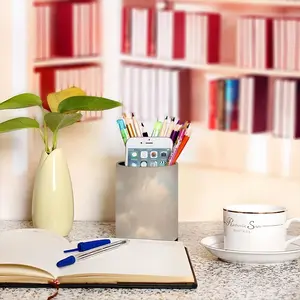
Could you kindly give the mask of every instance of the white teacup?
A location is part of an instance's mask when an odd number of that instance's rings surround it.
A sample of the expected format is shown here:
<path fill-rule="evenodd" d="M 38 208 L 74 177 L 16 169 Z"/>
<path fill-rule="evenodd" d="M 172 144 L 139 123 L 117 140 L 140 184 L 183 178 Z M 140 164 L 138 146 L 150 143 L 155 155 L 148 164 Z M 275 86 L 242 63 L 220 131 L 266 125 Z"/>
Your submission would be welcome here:
<path fill-rule="evenodd" d="M 245 204 L 239 205 L 232 205 L 223 208 L 224 238 L 224 249 L 240 251 L 282 251 L 286 250 L 287 246 L 296 240 L 300 239 L 300 236 L 287 240 L 287 230 L 292 222 L 300 222 L 300 218 L 294 218 L 287 220 L 287 211 L 285 207 L 269 205 Z"/>

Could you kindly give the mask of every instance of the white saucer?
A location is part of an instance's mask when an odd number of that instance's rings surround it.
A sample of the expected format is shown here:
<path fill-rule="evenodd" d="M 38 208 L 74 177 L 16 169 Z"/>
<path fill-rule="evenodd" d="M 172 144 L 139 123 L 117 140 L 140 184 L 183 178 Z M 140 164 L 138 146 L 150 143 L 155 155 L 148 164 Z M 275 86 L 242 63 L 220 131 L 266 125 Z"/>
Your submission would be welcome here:
<path fill-rule="evenodd" d="M 300 241 L 296 241 L 289 246 L 286 251 L 270 252 L 255 252 L 239 251 L 225 250 L 223 241 L 225 236 L 221 235 L 212 236 L 206 237 L 201 240 L 201 244 L 211 253 L 220 259 L 220 260 L 232 263 L 253 264 L 271 264 L 282 263 L 299 259 L 300 257 Z M 288 236 L 288 239 L 292 238 L 292 236 Z"/>

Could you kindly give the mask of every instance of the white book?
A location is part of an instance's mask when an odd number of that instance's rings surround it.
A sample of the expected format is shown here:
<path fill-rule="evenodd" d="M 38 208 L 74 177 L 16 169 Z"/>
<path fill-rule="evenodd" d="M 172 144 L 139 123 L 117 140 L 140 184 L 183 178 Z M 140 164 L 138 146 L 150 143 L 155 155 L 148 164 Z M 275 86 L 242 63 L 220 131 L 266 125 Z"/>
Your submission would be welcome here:
<path fill-rule="evenodd" d="M 123 82 L 122 89 L 122 97 L 123 111 L 126 112 L 130 112 L 130 106 L 132 99 L 132 93 L 133 89 L 132 82 L 132 69 L 133 67 L 128 65 L 124 65 L 122 68 L 122 76 L 123 80 L 120 82 Z"/>
<path fill-rule="evenodd" d="M 165 102 L 164 95 L 164 91 L 165 87 L 164 80 L 164 70 L 160 68 L 160 69 L 157 70 L 158 74 L 157 72 L 158 77 L 157 82 L 158 91 L 157 89 L 156 107 L 156 115 L 158 119 L 163 119 L 164 117 L 164 111 L 163 113 L 164 107 L 164 100 Z"/>
<path fill-rule="evenodd" d="M 246 110 L 247 114 L 246 133 L 250 134 L 251 132 L 252 134 L 253 122 L 254 104 L 254 98 L 255 86 L 255 82 L 253 77 L 249 77 L 248 79 L 247 77 L 247 86 L 248 84 L 247 90 L 248 98 L 246 103 L 247 107 Z"/>
<path fill-rule="evenodd" d="M 158 80 L 158 72 L 157 68 L 152 67 L 150 68 L 149 69 L 149 96 L 150 100 L 149 105 L 149 120 L 152 121 L 156 120 L 157 116 L 156 111 L 156 102 L 158 86 L 157 84 Z"/>
<path fill-rule="evenodd" d="M 85 47 L 84 43 L 85 39 L 85 28 L 84 19 L 85 21 L 84 12 L 84 6 L 83 4 L 79 4 L 78 6 L 79 12 L 79 56 L 84 56 L 85 54 Z"/>
<path fill-rule="evenodd" d="M 140 87 L 141 81 L 141 67 L 133 67 L 132 70 L 132 78 L 131 76 L 132 84 L 132 98 L 131 109 L 130 113 L 134 113 L 138 115 L 140 114 L 140 97 L 141 91 Z"/>
<path fill-rule="evenodd" d="M 208 52 L 207 54 L 208 48 L 208 27 L 208 16 L 206 15 L 201 15 L 201 44 L 202 52 L 201 50 L 203 62 L 203 64 L 207 64 Z"/>
<path fill-rule="evenodd" d="M 46 28 L 45 33 L 45 37 L 44 35 L 43 39 L 45 42 L 45 58 L 48 59 L 51 57 L 51 11 L 49 6 L 46 6 L 45 9 L 45 20 L 44 20 Z"/>
<path fill-rule="evenodd" d="M 282 70 L 286 68 L 285 62 L 286 56 L 286 42 L 285 44 L 286 38 L 286 29 L 285 23 L 287 23 L 283 20 L 279 20 L 279 58 L 279 69 L 283 69 Z"/>
<path fill-rule="evenodd" d="M 282 112 L 283 94 L 283 83 L 281 79 L 275 79 L 274 84 L 274 94 L 273 113 L 273 132 L 274 136 L 279 137 L 282 133 L 282 124 L 281 126 L 282 119 L 282 115 L 281 117 Z"/>
<path fill-rule="evenodd" d="M 288 123 L 289 121 L 288 128 L 287 137 L 291 139 L 293 139 L 295 136 L 295 132 L 296 112 L 296 100 L 297 102 L 296 96 L 297 82 L 294 80 L 290 80 L 288 84 L 289 86 L 289 98 L 288 105 Z"/>
<path fill-rule="evenodd" d="M 98 15 L 97 9 L 98 11 L 99 7 L 97 2 L 96 2 L 94 2 L 90 4 L 91 15 L 92 19 L 91 23 L 92 29 L 92 39 L 91 43 L 92 53 L 90 54 L 94 55 L 99 54 L 97 49 L 99 45 L 97 45 L 99 38 L 97 35 L 98 34 L 98 30 L 97 29 L 100 25 L 100 20 L 97 19 Z"/>
<path fill-rule="evenodd" d="M 297 21 L 295 20 L 291 20 L 290 23 L 290 29 L 292 33 L 291 34 L 292 39 L 291 44 L 291 55 L 292 59 L 290 69 L 295 70 L 297 69 L 297 57 L 299 52 L 297 52 L 297 37 L 298 39 L 297 32 Z"/>
<path fill-rule="evenodd" d="M 243 20 L 242 18 L 238 18 L 237 20 L 236 27 L 236 63 L 238 67 L 243 67 L 243 58 L 244 54 L 243 43 Z"/>
<path fill-rule="evenodd" d="M 157 58 L 162 59 L 167 59 L 169 60 L 173 58 L 173 37 L 174 31 L 173 12 L 169 11 L 158 11 L 158 17 L 157 44 Z"/>
<path fill-rule="evenodd" d="M 239 92 L 239 112 L 238 125 L 239 131 L 245 133 L 246 131 L 246 103 L 247 97 L 246 90 L 247 78 L 243 77 L 240 79 Z"/>
<path fill-rule="evenodd" d="M 141 81 L 140 88 L 141 92 L 140 97 L 140 104 L 141 109 L 140 114 L 141 120 L 144 122 L 149 120 L 150 94 L 150 89 L 149 91 L 150 86 L 149 81 L 149 68 L 143 67 L 145 68 L 141 68 L 141 72 L 140 76 Z"/>
<path fill-rule="evenodd" d="M 131 53 L 133 56 L 137 56 L 138 54 L 138 38 L 139 40 L 138 31 L 139 14 L 139 10 L 135 8 L 132 8 L 131 11 L 131 20 L 132 24 L 131 29 Z"/>
<path fill-rule="evenodd" d="M 33 284 L 43 284 L 48 287 L 50 281 L 58 280 L 61 289 L 66 284 L 73 284 L 86 287 L 90 284 L 111 284 L 115 287 L 127 283 L 137 287 L 142 284 L 150 287 L 161 284 L 167 287 L 173 283 L 174 287 L 196 288 L 197 284 L 187 250 L 182 242 L 174 241 L 129 240 L 126 244 L 86 259 L 62 268 L 57 267 L 57 262 L 70 255 L 76 255 L 76 253 L 64 254 L 64 250 L 75 248 L 79 241 L 70 242 L 66 239 L 48 231 L 40 229 L 18 229 L 0 233 L 0 282 L 4 284 L 14 283 Z M 121 239 L 109 239 L 113 242 L 119 241 Z"/>
<path fill-rule="evenodd" d="M 179 89 L 180 88 L 179 75 L 180 70 L 172 70 L 171 73 L 170 83 L 171 89 L 171 94 L 169 106 L 170 106 L 170 115 L 171 117 L 175 117 L 177 119 L 179 116 L 179 102 L 180 98 Z"/>
<path fill-rule="evenodd" d="M 79 5 L 74 3 L 73 6 L 73 56 L 76 56 L 74 57 L 80 56 L 79 41 L 80 30 L 79 29 L 79 20 L 80 22 L 79 13 L 80 13 L 79 9 Z"/>
<path fill-rule="evenodd" d="M 279 50 L 280 46 L 279 39 L 280 28 L 279 24 L 279 20 L 275 19 L 273 21 L 274 30 L 273 28 L 273 36 L 274 36 L 273 40 L 273 44 L 274 62 L 274 67 L 275 69 L 279 69 Z"/>
<path fill-rule="evenodd" d="M 289 137 L 288 136 L 289 122 L 289 100 L 290 102 L 289 95 L 290 97 L 289 81 L 287 80 L 283 80 L 283 97 L 282 118 L 282 132 L 281 136 L 285 138 Z"/>
<path fill-rule="evenodd" d="M 194 62 L 192 52 L 195 45 L 195 43 L 193 37 L 193 31 L 195 28 L 192 23 L 194 15 L 195 14 L 190 13 L 186 13 L 185 26 L 185 60 L 189 62 Z"/>
<path fill-rule="evenodd" d="M 248 68 L 250 64 L 250 60 L 249 55 L 250 51 L 249 44 L 249 39 L 252 37 L 249 35 L 248 24 L 249 23 L 247 18 L 242 18 L 242 34 L 243 38 L 242 40 L 243 58 L 243 63 L 242 67 Z"/>
<path fill-rule="evenodd" d="M 257 69 L 262 68 L 261 64 L 260 66 L 261 60 L 262 59 L 260 59 L 263 54 L 261 51 L 261 44 L 259 43 L 263 42 L 260 38 L 262 28 L 261 30 L 260 25 L 260 19 L 256 18 L 257 19 L 253 19 L 253 30 L 254 42 L 252 46 L 253 48 L 254 56 L 253 67 Z"/>
<path fill-rule="evenodd" d="M 248 55 L 248 68 L 254 68 L 254 31 L 254 19 L 250 18 L 247 19 L 248 37 L 248 44 L 247 46 L 249 50 Z"/>
<path fill-rule="evenodd" d="M 287 20 L 286 23 L 286 28 L 285 26 L 286 31 L 285 31 L 287 36 L 286 45 L 286 59 L 287 63 L 286 67 L 288 70 L 292 70 L 293 69 L 295 64 L 294 63 L 294 41 L 293 22 L 289 20 Z"/>
<path fill-rule="evenodd" d="M 193 14 L 192 25 L 194 28 L 194 33 L 193 38 L 195 42 L 194 41 L 192 52 L 193 58 L 193 62 L 197 63 L 198 64 L 203 64 L 205 63 L 204 52 L 203 48 L 205 44 L 204 39 L 204 32 L 203 21 L 202 23 L 203 16 L 199 14 Z"/>
<path fill-rule="evenodd" d="M 261 18 L 257 20 L 257 29 L 259 37 L 258 42 L 256 49 L 256 50 L 259 54 L 258 55 L 258 68 L 261 69 L 265 69 L 267 65 L 267 59 L 266 55 L 267 51 L 267 25 L 267 20 L 263 18 L 264 19 Z"/>

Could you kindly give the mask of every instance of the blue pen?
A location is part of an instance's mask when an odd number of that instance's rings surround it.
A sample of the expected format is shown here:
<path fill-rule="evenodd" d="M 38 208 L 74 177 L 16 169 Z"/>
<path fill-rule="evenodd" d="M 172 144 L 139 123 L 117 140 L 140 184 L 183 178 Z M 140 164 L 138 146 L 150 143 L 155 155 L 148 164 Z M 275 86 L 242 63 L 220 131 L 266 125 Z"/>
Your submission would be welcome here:
<path fill-rule="evenodd" d="M 60 268 L 72 265 L 76 262 L 93 256 L 112 249 L 116 248 L 129 242 L 129 240 L 121 240 L 112 243 L 95 248 L 85 252 L 76 254 L 76 255 L 69 256 L 57 262 L 56 267 Z"/>
<path fill-rule="evenodd" d="M 239 79 L 226 79 L 225 82 L 225 128 L 226 130 L 230 130 L 231 128 L 233 113 L 238 103 Z"/>
<path fill-rule="evenodd" d="M 100 240 L 96 240 L 85 242 L 81 242 L 77 244 L 77 248 L 72 249 L 64 250 L 64 253 L 68 253 L 77 251 L 82 252 L 105 245 L 109 244 L 111 241 L 108 239 L 98 239 Z"/>

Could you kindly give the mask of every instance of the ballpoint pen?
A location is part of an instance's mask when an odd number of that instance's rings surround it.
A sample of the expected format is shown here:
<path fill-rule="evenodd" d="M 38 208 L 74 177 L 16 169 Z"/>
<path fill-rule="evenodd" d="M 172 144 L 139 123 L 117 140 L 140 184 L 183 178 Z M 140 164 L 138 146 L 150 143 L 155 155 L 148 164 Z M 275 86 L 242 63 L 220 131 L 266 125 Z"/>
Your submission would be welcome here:
<path fill-rule="evenodd" d="M 136 119 L 134 113 L 132 113 L 132 118 L 133 124 L 135 131 L 137 137 L 141 137 L 142 135 L 141 129 L 139 124 Z"/>
<path fill-rule="evenodd" d="M 126 144 L 127 140 L 129 139 L 129 135 L 124 121 L 123 119 L 119 119 L 118 118 L 117 123 L 119 127 L 120 131 L 124 144 Z"/>
<path fill-rule="evenodd" d="M 164 137 L 166 134 L 168 126 L 167 127 L 168 123 L 167 125 L 168 120 L 168 116 L 166 116 L 162 125 L 162 127 L 159 135 L 160 137 Z"/>
<path fill-rule="evenodd" d="M 162 126 L 162 122 L 160 121 L 156 121 L 156 123 L 155 123 L 153 131 L 151 136 L 154 137 L 158 137 L 160 133 Z"/>
<path fill-rule="evenodd" d="M 95 248 L 85 252 L 80 253 L 75 255 L 69 256 L 57 262 L 56 267 L 60 268 L 72 265 L 76 262 L 91 257 L 109 250 L 114 249 L 129 242 L 129 240 L 121 240 L 106 245 Z"/>
<path fill-rule="evenodd" d="M 134 137 L 136 136 L 135 133 L 133 126 L 132 121 L 131 119 L 127 117 L 125 113 L 122 114 L 122 115 L 125 121 L 128 132 L 130 137 Z"/>
<path fill-rule="evenodd" d="M 88 250 L 99 247 L 105 245 L 110 244 L 110 239 L 98 239 L 100 240 L 96 240 L 84 242 L 80 242 L 77 244 L 77 248 L 70 249 L 66 250 L 64 250 L 64 253 L 68 253 L 77 251 L 80 252 L 88 251 Z"/>

